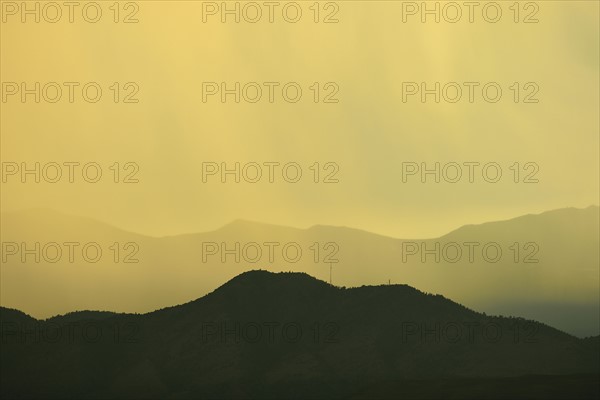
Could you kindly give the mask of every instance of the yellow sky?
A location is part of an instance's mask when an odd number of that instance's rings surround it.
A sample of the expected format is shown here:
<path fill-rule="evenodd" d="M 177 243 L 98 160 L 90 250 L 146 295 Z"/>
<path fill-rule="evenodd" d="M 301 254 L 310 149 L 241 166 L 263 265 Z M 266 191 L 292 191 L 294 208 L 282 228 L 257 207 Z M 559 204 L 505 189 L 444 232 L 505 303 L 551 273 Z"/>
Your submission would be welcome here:
<path fill-rule="evenodd" d="M 163 235 L 212 229 L 238 218 L 302 227 L 318 224 L 347 225 L 397 237 L 434 237 L 466 223 L 475 223 L 568 206 L 584 207 L 599 203 L 599 146 L 598 1 L 538 1 L 537 24 L 515 23 L 509 2 L 500 2 L 504 14 L 498 23 L 487 23 L 477 11 L 474 23 L 420 22 L 418 14 L 402 22 L 402 2 L 337 2 L 336 24 L 314 23 L 313 2 L 298 2 L 304 14 L 298 23 L 287 23 L 276 10 L 274 23 L 221 23 L 217 14 L 202 22 L 203 2 L 138 1 L 137 24 L 113 23 L 112 2 L 100 2 L 103 13 L 99 23 L 87 23 L 76 9 L 72 24 L 65 17 L 56 23 L 21 23 L 4 1 L 0 40 L 2 92 L 1 151 L 4 173 L 10 163 L 33 163 L 98 162 L 104 175 L 99 183 L 87 183 L 76 174 L 76 183 L 20 183 L 19 174 L 7 176 L 2 188 L 2 212 L 39 206 L 93 217 L 139 233 Z M 487 183 L 477 174 L 474 183 L 421 183 L 417 176 L 402 183 L 403 163 L 463 162 L 498 163 L 504 173 L 499 183 Z M 277 175 L 274 183 L 220 183 L 216 176 L 202 182 L 202 167 L 204 162 L 300 164 L 303 175 L 299 183 L 289 183 Z M 460 83 L 465 92 L 458 103 L 420 101 L 418 94 L 402 102 L 403 82 Z M 259 103 L 220 101 L 218 94 L 202 102 L 202 82 L 259 83 L 264 93 Z M 64 94 L 58 103 L 20 101 L 20 93 L 8 96 L 9 84 L 59 82 Z M 514 183 L 512 165 L 517 161 L 522 169 L 527 162 L 536 163 L 538 183 Z M 112 165 L 118 161 L 122 180 L 127 162 L 137 163 L 139 183 L 114 183 Z M 498 82 L 504 94 L 496 104 L 484 101 L 480 88 L 488 82 Z M 96 81 L 104 92 L 98 103 L 87 103 L 81 96 L 81 86 Z M 281 96 L 281 86 L 294 81 L 304 90 L 300 102 L 288 103 Z M 319 181 L 335 168 L 325 169 L 326 162 L 336 163 L 338 183 L 313 183 L 314 163 L 319 162 Z M 473 103 L 467 102 L 465 82 L 480 82 Z M 268 102 L 266 82 L 278 82 L 273 103 Z M 137 103 L 122 103 L 123 97 L 138 86 Z M 522 103 L 522 99 L 536 87 L 538 103 Z M 71 104 L 65 82 L 79 82 Z M 324 96 L 337 87 L 336 103 L 322 103 Z M 336 9 L 320 2 L 320 20 Z M 520 102 L 513 102 L 513 82 L 519 82 Z M 134 10 L 121 1 L 120 20 Z M 113 102 L 113 83 L 118 81 L 120 102 Z M 320 102 L 313 102 L 313 82 L 318 82 Z M 521 9 L 520 19 L 533 10 Z"/>

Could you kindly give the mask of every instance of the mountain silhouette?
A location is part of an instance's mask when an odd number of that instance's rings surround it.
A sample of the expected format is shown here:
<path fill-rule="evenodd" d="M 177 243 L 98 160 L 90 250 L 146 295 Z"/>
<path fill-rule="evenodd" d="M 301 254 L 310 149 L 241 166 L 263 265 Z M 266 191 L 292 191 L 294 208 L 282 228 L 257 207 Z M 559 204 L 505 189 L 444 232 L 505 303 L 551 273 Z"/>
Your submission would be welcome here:
<path fill-rule="evenodd" d="M 302 273 L 272 273 L 265 271 L 250 271 L 236 277 L 207 295 L 194 301 L 144 314 L 121 314 L 90 311 L 71 313 L 40 322 L 17 310 L 1 308 L 2 344 L 0 395 L 4 398 L 116 398 L 401 398 L 487 398 L 558 398 L 567 395 L 572 398 L 598 397 L 599 337 L 580 339 L 541 323 L 520 318 L 493 317 L 473 311 L 440 295 L 427 294 L 406 285 L 365 286 L 356 288 L 336 287 Z"/>
<path fill-rule="evenodd" d="M 3 213 L 1 224 L 3 242 L 26 243 L 30 250 L 34 244 L 79 242 L 73 263 L 68 261 L 67 248 L 63 245 L 63 257 L 56 263 L 36 262 L 30 254 L 23 263 L 19 254 L 7 256 L 1 267 L 0 297 L 2 306 L 20 309 L 38 318 L 44 318 L 78 309 L 94 309 L 121 312 L 146 312 L 174 304 L 181 304 L 209 292 L 245 271 L 260 268 L 276 272 L 289 271 L 304 272 L 329 282 L 330 268 L 335 285 L 353 287 L 402 282 L 432 293 L 441 293 L 474 309 L 502 315 L 518 315 L 543 322 L 580 337 L 600 334 L 600 308 L 598 206 L 592 206 L 584 209 L 568 208 L 477 225 L 466 225 L 439 238 L 429 239 L 397 239 L 351 228 L 319 225 L 303 229 L 237 220 L 214 231 L 156 238 L 124 231 L 94 220 L 43 210 Z M 87 243 L 98 243 L 103 251 L 102 259 L 93 263 L 82 260 L 81 249 Z M 282 248 L 287 244 L 297 245 L 303 252 L 298 260 L 285 259 Z M 499 261 L 483 259 L 483 247 L 491 244 L 491 255 L 497 246 L 502 252 Z M 468 260 L 468 250 L 464 243 L 477 243 L 473 261 Z M 462 250 L 462 257 L 455 262 L 450 259 L 457 244 Z M 277 243 L 271 261 L 266 243 Z M 254 259 L 254 245 L 260 246 L 261 258 Z M 437 255 L 422 255 L 436 246 L 440 249 Z M 213 254 L 205 250 L 206 244 L 220 248 Z M 240 250 L 235 254 L 228 253 L 237 243 Z M 409 254 L 406 248 L 419 249 L 416 254 Z M 138 262 L 124 262 L 129 255 Z M 120 250 L 115 253 L 115 242 Z"/>

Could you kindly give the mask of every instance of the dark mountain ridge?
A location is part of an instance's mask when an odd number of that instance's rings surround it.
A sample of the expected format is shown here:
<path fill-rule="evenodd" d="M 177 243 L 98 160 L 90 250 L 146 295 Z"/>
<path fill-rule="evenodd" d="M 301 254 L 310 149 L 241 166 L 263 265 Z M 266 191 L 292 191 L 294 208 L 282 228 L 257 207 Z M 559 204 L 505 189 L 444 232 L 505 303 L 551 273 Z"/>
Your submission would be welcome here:
<path fill-rule="evenodd" d="M 493 317 L 475 312 L 439 295 L 426 294 L 406 285 L 365 286 L 349 289 L 335 287 L 302 273 L 272 273 L 264 271 L 250 271 L 237 276 L 208 295 L 188 303 L 143 314 L 71 313 L 44 321 L 37 321 L 15 310 L 0 308 L 2 330 L 1 385 L 2 397 L 46 397 L 49 392 L 57 397 L 226 398 L 310 398 L 353 397 L 373 391 L 384 397 L 398 395 L 397 382 L 477 380 L 518 379 L 534 375 L 561 377 L 574 375 L 596 380 L 599 369 L 598 338 L 579 339 L 540 323 L 519 318 Z"/>

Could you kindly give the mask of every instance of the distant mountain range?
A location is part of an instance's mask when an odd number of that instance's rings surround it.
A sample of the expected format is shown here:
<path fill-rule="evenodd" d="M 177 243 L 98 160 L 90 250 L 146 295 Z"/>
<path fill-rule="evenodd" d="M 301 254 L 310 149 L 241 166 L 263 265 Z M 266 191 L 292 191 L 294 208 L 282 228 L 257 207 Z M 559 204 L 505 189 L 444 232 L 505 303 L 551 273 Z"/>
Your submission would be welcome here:
<path fill-rule="evenodd" d="M 252 271 L 241 274 L 206 296 L 191 302 L 141 315 L 92 312 L 78 312 L 39 321 L 17 310 L 1 308 L 2 346 L 0 362 L 0 394 L 6 398 L 358 398 L 592 398 L 599 396 L 600 337 L 579 339 L 543 324 L 523 319 L 486 316 L 438 295 L 426 294 L 406 285 L 365 286 L 349 289 L 339 288 L 301 273 L 272 273 L 264 271 Z"/>
<path fill-rule="evenodd" d="M 304 272 L 329 282 L 331 269 L 333 284 L 340 286 L 378 285 L 390 282 L 408 284 L 431 293 L 441 293 L 473 309 L 504 315 L 516 315 L 538 320 L 580 337 L 600 334 L 599 213 L 597 205 L 583 209 L 568 208 L 496 222 L 464 226 L 439 238 L 423 240 L 397 239 L 345 227 L 319 226 L 301 229 L 238 220 L 211 232 L 155 238 L 124 231 L 94 220 L 45 210 L 34 210 L 2 214 L 1 228 L 3 247 L 0 289 L 1 306 L 20 309 L 41 319 L 79 309 L 108 310 L 122 312 L 146 312 L 174 304 L 180 304 L 207 293 L 243 272 L 258 268 L 275 272 L 288 271 Z M 58 259 L 55 246 L 48 243 L 57 243 L 63 253 Z M 101 249 L 102 257 L 95 263 L 97 248 Z M 86 260 L 81 252 L 86 244 Z M 70 249 L 73 253 L 73 263 L 69 259 Z"/>

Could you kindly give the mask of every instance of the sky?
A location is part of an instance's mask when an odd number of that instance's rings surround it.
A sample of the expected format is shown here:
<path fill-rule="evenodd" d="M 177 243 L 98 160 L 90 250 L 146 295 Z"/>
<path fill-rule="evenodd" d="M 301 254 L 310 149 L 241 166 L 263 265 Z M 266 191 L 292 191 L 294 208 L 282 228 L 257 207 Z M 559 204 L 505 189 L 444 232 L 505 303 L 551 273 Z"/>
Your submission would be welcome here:
<path fill-rule="evenodd" d="M 436 237 L 465 224 L 497 220 L 564 207 L 584 207 L 599 203 L 599 4 L 594 1 L 553 1 L 519 5 L 518 21 L 511 2 L 499 2 L 502 13 L 498 22 L 492 23 L 495 10 L 474 10 L 472 24 L 464 6 L 459 22 L 449 22 L 455 12 L 440 1 L 440 23 L 398 2 L 320 2 L 317 17 L 313 2 L 296 2 L 302 14 L 294 24 L 296 8 L 283 1 L 273 12 L 273 23 L 268 20 L 268 8 L 258 2 L 262 17 L 252 24 L 256 9 L 240 8 L 240 22 L 218 10 L 220 3 L 143 1 L 120 6 L 117 16 L 111 2 L 99 2 L 103 14 L 93 23 L 95 9 L 74 9 L 72 24 L 63 5 L 59 21 L 51 24 L 57 10 L 41 8 L 39 24 L 28 14 L 23 24 L 20 3 L 3 2 L 0 45 L 2 90 L 0 156 L 2 160 L 1 211 L 46 208 L 94 218 L 139 233 L 158 236 L 215 229 L 239 218 L 302 228 L 317 224 L 347 226 L 400 238 Z M 40 162 L 40 183 L 33 174 L 21 176 L 22 168 L 34 169 Z M 430 92 L 422 102 L 422 89 L 434 90 L 439 81 L 439 104 Z M 239 162 L 239 183 L 233 173 L 221 177 L 221 168 L 234 169 Z M 35 102 L 36 93 L 21 97 L 23 87 L 34 91 L 38 81 L 40 102 Z M 439 184 L 432 173 L 421 177 L 422 168 L 433 170 L 439 162 Z M 231 93 L 221 97 L 222 89 L 233 91 L 239 81 L 239 104 Z M 59 164 L 62 177 L 52 184 Z M 103 95 L 92 103 L 98 86 Z M 469 164 L 473 169 L 473 182 L 469 181 Z M 69 101 L 69 87 L 73 87 L 73 102 Z M 473 87 L 473 102 L 469 101 L 469 87 Z M 494 103 L 498 86 L 503 93 Z M 75 181 L 69 182 L 69 164 Z M 295 102 L 298 86 L 303 95 Z M 455 180 L 458 165 L 462 176 Z"/>

